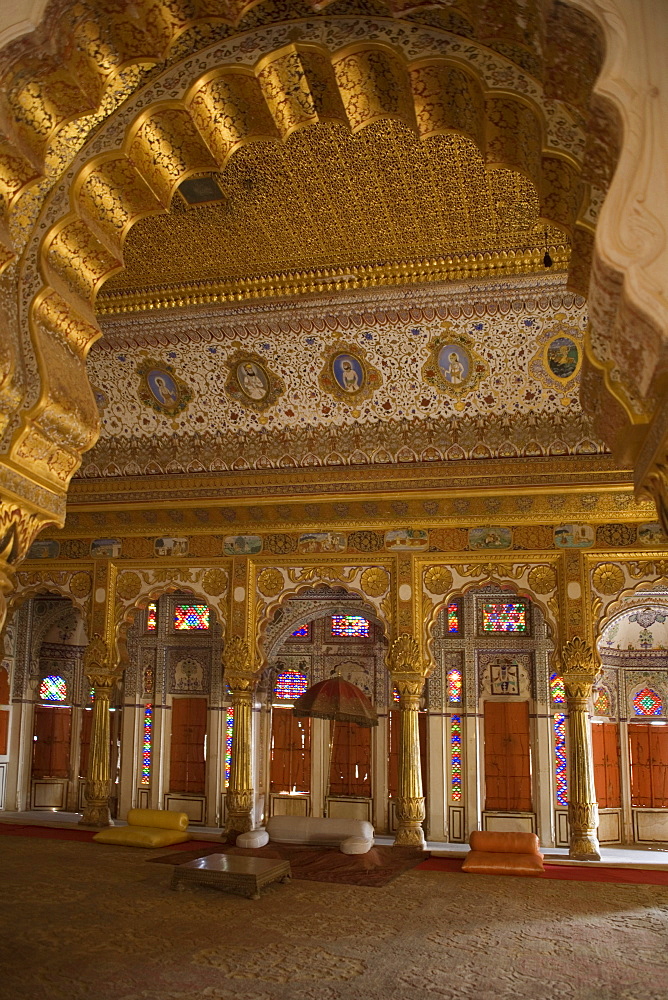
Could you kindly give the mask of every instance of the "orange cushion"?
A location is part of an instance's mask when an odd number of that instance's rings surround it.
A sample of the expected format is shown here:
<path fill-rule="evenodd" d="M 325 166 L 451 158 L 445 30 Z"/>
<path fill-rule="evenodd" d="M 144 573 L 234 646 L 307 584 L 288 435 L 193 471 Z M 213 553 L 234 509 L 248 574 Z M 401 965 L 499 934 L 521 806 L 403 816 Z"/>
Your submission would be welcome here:
<path fill-rule="evenodd" d="M 540 845 L 539 838 L 533 833 L 485 831 L 473 831 L 470 836 L 469 843 L 472 851 L 497 853 L 532 854 L 539 853 Z"/>
<path fill-rule="evenodd" d="M 525 876 L 540 876 L 544 870 L 541 854 L 524 854 L 510 853 L 506 854 L 490 852 L 470 851 L 462 865 L 462 871 L 471 873 L 490 874 L 501 874 Z"/>

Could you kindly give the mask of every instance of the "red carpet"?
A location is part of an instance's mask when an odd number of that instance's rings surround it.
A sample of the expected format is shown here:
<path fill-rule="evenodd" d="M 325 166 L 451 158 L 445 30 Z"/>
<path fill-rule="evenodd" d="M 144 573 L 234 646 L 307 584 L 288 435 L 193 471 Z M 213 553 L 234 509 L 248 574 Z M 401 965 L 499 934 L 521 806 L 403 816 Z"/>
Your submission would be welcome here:
<path fill-rule="evenodd" d="M 346 855 L 335 848 L 319 848 L 304 846 L 271 844 L 259 849 L 243 849 L 228 845 L 208 843 L 198 847 L 191 842 L 181 845 L 180 853 L 173 853 L 147 858 L 148 862 L 170 865 L 180 865 L 197 858 L 217 853 L 225 853 L 230 855 L 288 860 L 291 865 L 293 879 L 355 885 L 381 887 L 392 881 L 402 873 L 418 866 L 425 855 L 424 851 L 413 848 L 399 848 L 387 846 L 375 846 L 364 855 Z"/>
<path fill-rule="evenodd" d="M 45 839 L 53 839 L 77 841 L 92 841 L 95 831 L 80 830 L 65 828 L 42 827 L 35 825 L 20 825 L 0 823 L 0 835 L 8 836 L 35 837 Z"/>
<path fill-rule="evenodd" d="M 668 886 L 668 871 L 658 870 L 605 867 L 601 866 L 587 867 L 545 864 L 545 873 L 540 878 L 589 882 L 605 882 L 623 884 L 646 884 Z M 429 870 L 447 872 L 460 872 L 463 859 L 456 859 L 431 857 L 417 866 L 417 870 Z"/>

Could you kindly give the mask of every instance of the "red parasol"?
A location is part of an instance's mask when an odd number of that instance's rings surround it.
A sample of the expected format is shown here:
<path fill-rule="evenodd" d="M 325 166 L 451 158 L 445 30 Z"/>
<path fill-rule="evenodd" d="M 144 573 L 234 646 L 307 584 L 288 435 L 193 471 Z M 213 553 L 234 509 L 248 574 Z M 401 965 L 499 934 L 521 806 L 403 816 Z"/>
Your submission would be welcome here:
<path fill-rule="evenodd" d="M 312 686 L 294 702 L 293 713 L 296 717 L 312 717 L 350 723 L 365 727 L 378 726 L 378 719 L 375 710 L 367 697 L 361 689 L 340 677 L 333 676 Z"/>

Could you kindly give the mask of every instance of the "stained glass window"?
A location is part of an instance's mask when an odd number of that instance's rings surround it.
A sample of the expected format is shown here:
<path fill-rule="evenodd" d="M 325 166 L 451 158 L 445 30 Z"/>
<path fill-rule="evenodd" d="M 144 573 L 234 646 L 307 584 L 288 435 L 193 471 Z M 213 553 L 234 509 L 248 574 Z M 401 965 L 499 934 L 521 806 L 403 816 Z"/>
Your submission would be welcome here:
<path fill-rule="evenodd" d="M 645 688 L 637 692 L 633 700 L 634 712 L 636 716 L 661 716 L 663 706 L 661 697 L 653 689 Z"/>
<path fill-rule="evenodd" d="M 204 630 L 209 628 L 210 614 L 209 606 L 197 604 L 177 604 L 174 609 L 174 626 L 176 630 Z"/>
<path fill-rule="evenodd" d="M 462 793 L 462 752 L 461 729 L 461 717 L 457 715 L 452 715 L 451 720 L 450 740 L 451 750 L 451 796 L 453 801 L 461 801 Z"/>
<path fill-rule="evenodd" d="M 400 698 L 398 690 L 394 685 L 392 691 L 393 702 L 398 703 L 400 702 Z"/>
<path fill-rule="evenodd" d="M 234 716 L 234 710 L 231 706 L 226 709 L 225 730 L 225 788 L 229 786 L 231 766 L 232 743 Z"/>
<path fill-rule="evenodd" d="M 309 624 L 307 623 L 300 626 L 295 631 L 290 634 L 294 638 L 304 637 L 308 638 L 309 634 Z"/>
<path fill-rule="evenodd" d="M 360 616 L 354 615 L 332 615 L 331 632 L 332 636 L 345 637 L 360 637 L 365 638 L 369 637 L 370 631 L 370 624 L 368 620 Z"/>
<path fill-rule="evenodd" d="M 449 702 L 454 703 L 460 703 L 462 696 L 462 673 L 460 669 L 456 668 L 451 668 L 447 674 L 447 697 Z"/>
<path fill-rule="evenodd" d="M 277 699 L 293 701 L 306 691 L 308 684 L 307 675 L 295 670 L 287 670 L 278 674 L 274 691 L 275 695 Z"/>
<path fill-rule="evenodd" d="M 550 676 L 550 689 L 553 703 L 562 704 L 565 702 L 565 690 L 563 677 L 554 671 Z"/>
<path fill-rule="evenodd" d="M 62 702 L 66 701 L 67 695 L 67 686 L 64 678 L 57 675 L 47 675 L 41 682 L 39 690 L 39 695 L 41 699 L 45 701 Z"/>
<path fill-rule="evenodd" d="M 459 606 L 458 602 L 449 603 L 447 610 L 448 632 L 451 633 L 457 633 L 459 630 Z"/>
<path fill-rule="evenodd" d="M 565 807 L 568 803 L 568 782 L 566 748 L 566 714 L 554 714 L 554 742 L 556 789 L 556 797 L 559 804 Z"/>
<path fill-rule="evenodd" d="M 597 716 L 608 716 L 610 713 L 610 699 L 609 694 L 605 688 L 601 688 L 595 693 L 594 704 L 594 714 Z"/>
<path fill-rule="evenodd" d="M 152 736 L 153 712 L 153 707 L 151 703 L 144 706 L 143 732 L 142 761 L 142 768 L 141 783 L 144 787 L 150 785 L 151 776 Z"/>
<path fill-rule="evenodd" d="M 146 626 L 147 630 L 157 630 L 157 604 L 154 602 L 150 602 L 147 607 L 147 617 Z"/>
<path fill-rule="evenodd" d="M 527 632 L 527 605 L 521 602 L 485 602 L 482 606 L 482 616 L 483 630 L 490 632 Z"/>

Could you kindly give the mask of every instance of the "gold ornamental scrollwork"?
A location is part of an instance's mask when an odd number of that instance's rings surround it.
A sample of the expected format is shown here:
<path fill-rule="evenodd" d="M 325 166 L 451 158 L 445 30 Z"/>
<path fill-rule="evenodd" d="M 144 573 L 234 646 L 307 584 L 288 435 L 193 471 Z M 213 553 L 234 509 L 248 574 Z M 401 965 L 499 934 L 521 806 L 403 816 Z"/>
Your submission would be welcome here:
<path fill-rule="evenodd" d="M 202 585 L 207 594 L 216 597 L 220 596 L 226 589 L 228 580 L 226 571 L 219 568 L 214 568 L 206 571 L 203 576 L 202 581 Z"/>
<path fill-rule="evenodd" d="M 509 565 L 502 563 L 477 563 L 463 566 L 459 568 L 460 575 L 468 577 L 474 577 L 478 576 L 487 577 L 503 577 L 517 580 L 522 576 L 526 568 L 524 565 Z"/>
<path fill-rule="evenodd" d="M 453 583 L 452 573 L 445 567 L 439 566 L 432 566 L 425 571 L 424 578 L 424 583 L 427 590 L 432 594 L 436 596 L 442 596 L 451 590 Z"/>
<path fill-rule="evenodd" d="M 133 572 L 124 572 L 118 577 L 116 585 L 116 593 L 124 600 L 130 600 L 138 595 L 141 589 L 142 584 L 141 579 L 137 573 Z"/>
<path fill-rule="evenodd" d="M 625 576 L 621 567 L 613 563 L 602 563 L 595 568 L 592 575 L 592 582 L 595 589 L 600 593 L 608 596 L 616 594 L 623 588 L 625 581 Z"/>
<path fill-rule="evenodd" d="M 232 636 L 227 640 L 223 652 L 224 676 L 232 691 L 248 691 L 252 690 L 257 680 L 257 674 L 253 671 L 250 650 L 247 642 L 239 636 Z"/>
<path fill-rule="evenodd" d="M 271 568 L 267 568 L 262 570 L 257 579 L 257 587 L 260 593 L 266 597 L 273 597 L 280 593 L 284 587 L 285 583 L 283 575 L 277 569 Z"/>
<path fill-rule="evenodd" d="M 533 567 L 530 571 L 528 577 L 528 582 L 530 587 L 536 594 L 545 595 L 552 592 L 555 588 L 557 584 L 557 574 L 553 567 L 545 565 Z"/>
<path fill-rule="evenodd" d="M 367 596 L 374 597 L 379 597 L 386 593 L 389 587 L 390 580 L 389 575 L 385 569 L 381 567 L 370 567 L 363 571 L 361 578 L 361 586 L 363 591 Z"/>
<path fill-rule="evenodd" d="M 668 578 L 668 560 L 664 559 L 655 559 L 644 561 L 634 561 L 627 564 L 629 573 L 635 580 L 645 576 L 654 576 Z"/>
<path fill-rule="evenodd" d="M 298 570 L 291 568 L 288 571 L 288 576 L 291 582 L 295 583 L 321 581 L 322 582 L 332 582 L 351 583 L 358 570 L 354 567 L 349 568 L 328 566 L 321 566 L 319 567 L 309 567 Z"/>

